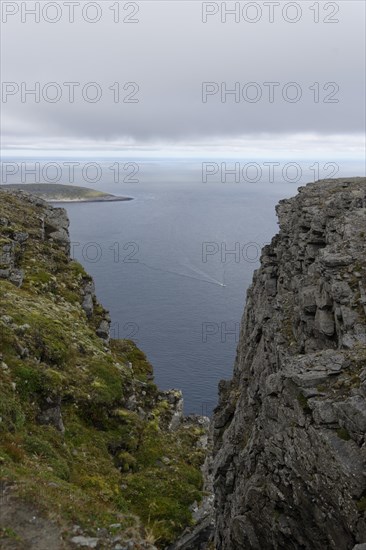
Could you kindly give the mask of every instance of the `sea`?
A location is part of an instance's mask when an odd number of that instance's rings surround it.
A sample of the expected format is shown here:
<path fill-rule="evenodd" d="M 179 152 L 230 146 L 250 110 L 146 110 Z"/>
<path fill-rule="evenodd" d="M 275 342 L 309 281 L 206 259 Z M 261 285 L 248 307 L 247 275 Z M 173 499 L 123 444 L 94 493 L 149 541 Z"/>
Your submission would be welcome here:
<path fill-rule="evenodd" d="M 313 163 L 303 162 L 300 175 L 296 166 L 288 166 L 286 172 L 279 166 L 270 174 L 267 165 L 260 173 L 257 166 L 237 166 L 232 159 L 223 164 L 215 161 L 164 159 L 121 162 L 114 159 L 91 160 L 80 159 L 71 183 L 134 199 L 118 202 L 64 203 L 69 216 L 73 258 L 81 262 L 95 280 L 97 298 L 111 312 L 111 337 L 132 339 L 146 354 L 154 369 L 156 383 L 162 389 L 179 389 L 183 392 L 186 414 L 210 415 L 217 403 L 218 382 L 232 376 L 241 319 L 245 305 L 246 293 L 259 262 L 261 248 L 268 243 L 278 230 L 275 206 L 280 200 L 296 195 L 297 187 L 318 178 Z M 361 168 L 353 163 L 344 163 L 335 177 L 361 175 Z M 332 169 L 320 163 L 320 177 L 327 177 Z M 16 175 L 6 183 L 20 182 Z M 48 168 L 48 182 L 53 168 Z M 60 166 L 67 160 L 57 159 Z M 67 183 L 64 172 L 61 183 Z M 42 166 L 51 161 L 40 160 Z"/>

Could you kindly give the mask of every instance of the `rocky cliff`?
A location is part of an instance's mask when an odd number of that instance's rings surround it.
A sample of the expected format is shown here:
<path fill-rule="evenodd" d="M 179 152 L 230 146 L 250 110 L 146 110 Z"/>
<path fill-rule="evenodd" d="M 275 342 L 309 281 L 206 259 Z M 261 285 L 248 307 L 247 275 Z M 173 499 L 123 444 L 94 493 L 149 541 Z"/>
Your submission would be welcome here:
<path fill-rule="evenodd" d="M 200 501 L 202 494 L 201 465 L 204 459 L 205 423 L 201 418 L 182 418 L 182 394 L 178 391 L 161 392 L 154 384 L 152 369 L 145 356 L 131 341 L 109 339 L 110 316 L 97 301 L 93 281 L 80 264 L 70 259 L 69 224 L 65 210 L 52 207 L 42 200 L 22 192 L 6 192 L 0 189 L 0 547 L 9 550 L 57 550 L 82 547 L 121 550 L 165 548 L 192 522 L 192 505 Z"/>
<path fill-rule="evenodd" d="M 217 550 L 266 549 L 349 550 L 366 547 L 366 498 L 366 209 L 366 181 L 363 177 L 338 180 L 324 180 L 302 187 L 295 198 L 281 201 L 277 208 L 280 231 L 263 250 L 260 267 L 256 272 L 248 294 L 232 381 L 220 383 L 220 401 L 214 419 L 214 476 L 216 519 L 215 545 Z"/>
<path fill-rule="evenodd" d="M 130 341 L 109 339 L 110 314 L 98 303 L 92 279 L 69 255 L 68 221 L 65 211 L 21 192 L 0 192 L 0 546 L 7 550 L 58 550 L 81 547 L 121 550 L 165 548 L 171 542 L 174 549 L 195 550 L 214 547 L 218 550 L 319 550 L 365 550 L 366 546 L 366 239 L 366 179 L 326 180 L 301 188 L 296 198 L 281 201 L 277 208 L 280 230 L 264 251 L 247 296 L 233 379 L 220 384 L 220 400 L 213 419 L 213 457 L 205 457 L 206 491 L 201 507 L 196 508 L 202 497 L 201 469 L 208 440 L 205 422 L 199 418 L 183 418 L 180 391 L 161 392 L 154 384 L 152 369 L 142 352 Z M 212 519 L 211 482 L 215 493 L 215 523 Z M 193 527 L 192 509 L 198 523 Z"/>

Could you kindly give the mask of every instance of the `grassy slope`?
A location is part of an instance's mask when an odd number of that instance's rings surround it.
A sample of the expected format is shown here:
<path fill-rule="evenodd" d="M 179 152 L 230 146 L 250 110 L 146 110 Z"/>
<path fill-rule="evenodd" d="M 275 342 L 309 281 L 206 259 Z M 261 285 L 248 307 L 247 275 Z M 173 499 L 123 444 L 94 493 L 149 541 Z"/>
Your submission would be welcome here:
<path fill-rule="evenodd" d="M 48 201 L 53 200 L 53 201 L 78 200 L 100 200 L 104 198 L 111 198 L 113 195 L 85 187 L 81 187 L 72 185 L 52 184 L 10 184 L 2 187 L 11 190 L 22 190 L 34 194 L 43 199 Z"/>
<path fill-rule="evenodd" d="M 191 520 L 189 505 L 200 497 L 202 452 L 196 450 L 195 444 L 201 433 L 197 428 L 183 426 L 173 434 L 163 429 L 168 402 L 157 399 L 157 387 L 150 381 L 151 367 L 142 352 L 130 341 L 112 341 L 109 348 L 94 333 L 104 310 L 96 303 L 94 316 L 88 321 L 81 306 L 80 288 L 88 276 L 77 262 L 70 261 L 57 244 L 39 238 L 39 219 L 43 207 L 35 207 L 11 195 L 0 194 L 0 216 L 11 220 L 11 226 L 0 226 L 0 248 L 8 242 L 14 231 L 27 231 L 30 237 L 18 251 L 19 267 L 26 272 L 22 289 L 0 278 L 0 457 L 1 479 L 14 482 L 22 499 L 35 501 L 43 511 L 66 527 L 76 523 L 92 535 L 98 529 L 119 521 L 122 532 L 129 527 L 138 528 L 137 514 L 158 545 L 170 542 Z M 47 397 L 61 397 L 65 433 L 37 423 L 37 416 Z M 147 421 L 125 407 L 126 399 L 139 380 L 144 383 L 142 395 L 145 410 L 151 410 Z M 133 375 L 127 365 L 129 361 L 133 363 Z"/>

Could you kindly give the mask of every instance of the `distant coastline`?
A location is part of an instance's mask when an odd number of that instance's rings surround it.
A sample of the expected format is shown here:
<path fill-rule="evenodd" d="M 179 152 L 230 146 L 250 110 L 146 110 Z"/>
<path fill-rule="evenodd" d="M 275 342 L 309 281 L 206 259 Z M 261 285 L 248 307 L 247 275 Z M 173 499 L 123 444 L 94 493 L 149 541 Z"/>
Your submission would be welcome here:
<path fill-rule="evenodd" d="M 69 199 L 68 198 L 62 199 L 43 199 L 51 203 L 70 203 L 93 202 L 114 202 L 129 201 L 133 200 L 133 197 L 125 197 L 110 195 L 111 196 L 107 196 L 99 198 L 91 198 Z"/>
<path fill-rule="evenodd" d="M 60 184 L 10 184 L 6 185 L 2 184 L 1 188 L 6 190 L 17 191 L 23 191 L 39 197 L 47 202 L 54 203 L 107 202 L 116 202 L 133 200 L 133 197 L 117 196 L 92 189 L 84 187 Z"/>

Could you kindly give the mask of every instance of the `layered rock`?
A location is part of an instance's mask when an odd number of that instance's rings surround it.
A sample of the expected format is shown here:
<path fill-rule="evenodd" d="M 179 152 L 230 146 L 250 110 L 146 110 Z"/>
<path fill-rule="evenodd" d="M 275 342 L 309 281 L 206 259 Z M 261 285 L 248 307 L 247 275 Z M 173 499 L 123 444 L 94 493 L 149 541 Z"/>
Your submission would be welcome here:
<path fill-rule="evenodd" d="M 260 268 L 256 271 L 248 293 L 232 381 L 220 383 L 220 401 L 214 417 L 214 477 L 216 520 L 215 542 L 217 550 L 324 549 L 351 550 L 366 541 L 366 443 L 366 180 L 362 178 L 319 181 L 301 188 L 295 198 L 281 201 L 277 208 L 280 230 L 269 245 L 263 248 Z"/>

